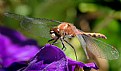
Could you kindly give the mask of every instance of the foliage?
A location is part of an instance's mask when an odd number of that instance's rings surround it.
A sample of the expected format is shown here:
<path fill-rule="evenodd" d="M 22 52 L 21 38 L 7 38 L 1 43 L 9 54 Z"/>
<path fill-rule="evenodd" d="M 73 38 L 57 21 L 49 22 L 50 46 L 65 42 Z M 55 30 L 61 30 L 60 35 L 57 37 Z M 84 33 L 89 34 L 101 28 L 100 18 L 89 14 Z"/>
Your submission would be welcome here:
<path fill-rule="evenodd" d="M 103 41 L 110 44 L 114 46 L 118 49 L 119 53 L 121 50 L 121 43 L 120 45 L 121 40 L 120 35 L 121 37 L 121 7 L 121 0 L 106 0 L 102 1 L 94 0 L 85 0 L 85 2 L 82 0 L 43 0 L 0 0 L 0 26 L 4 26 L 18 30 L 25 34 L 28 38 L 32 38 L 37 39 L 40 45 L 43 45 L 48 42 L 46 41 L 49 39 L 40 38 L 32 35 L 24 30 L 21 29 L 19 24 L 18 24 L 19 22 L 9 18 L 3 16 L 3 13 L 8 11 L 13 13 L 20 14 L 26 16 L 40 18 L 45 18 L 68 22 L 72 23 L 78 28 L 84 31 L 91 32 L 99 32 L 106 35 L 109 38 L 106 40 L 101 40 Z M 109 61 L 110 67 L 109 66 L 109 71 L 121 71 L 121 56 L 119 59 L 111 61 Z M 82 54 L 85 54 L 81 51 L 80 44 L 75 44 L 79 41 L 78 40 L 74 38 L 75 39 L 70 40 L 71 44 L 73 44 L 79 54 L 79 59 L 85 61 L 84 55 Z M 67 52 L 66 50 L 67 55 L 74 57 L 74 54 L 72 53 L 72 49 L 67 48 Z M 103 71 L 106 70 L 104 71 L 108 70 L 104 68 Z M 104 63 L 105 65 L 105 60 Z M 114 63 L 115 61 L 115 65 Z"/>

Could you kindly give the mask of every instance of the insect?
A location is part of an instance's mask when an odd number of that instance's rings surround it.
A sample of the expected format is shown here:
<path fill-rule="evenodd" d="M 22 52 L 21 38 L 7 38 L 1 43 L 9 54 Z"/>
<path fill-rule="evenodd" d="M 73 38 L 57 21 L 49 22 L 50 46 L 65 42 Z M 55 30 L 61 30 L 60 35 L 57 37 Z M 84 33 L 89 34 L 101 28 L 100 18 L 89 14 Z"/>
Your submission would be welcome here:
<path fill-rule="evenodd" d="M 89 51 L 97 57 L 103 58 L 111 60 L 113 59 L 117 59 L 119 56 L 119 51 L 118 53 L 117 49 L 110 45 L 95 38 L 102 38 L 106 39 L 106 36 L 102 34 L 98 33 L 90 33 L 84 32 L 78 29 L 73 25 L 71 23 L 56 21 L 57 20 L 52 20 L 41 18 L 31 18 L 24 16 L 16 14 L 10 13 L 5 13 L 5 16 L 12 17 L 10 18 L 15 18 L 15 19 L 20 21 L 20 26 L 24 29 L 30 32 L 42 37 L 47 38 L 51 36 L 51 40 L 50 38 L 49 42 L 52 41 L 53 41 L 53 44 L 57 42 L 58 39 L 59 41 L 59 38 L 62 43 L 63 47 L 62 49 L 65 49 L 64 41 L 65 42 L 71 46 L 74 50 L 76 56 L 76 60 L 77 58 L 76 52 L 73 46 L 66 40 L 64 39 L 70 37 L 71 37 L 71 38 L 76 36 L 78 38 L 87 57 L 88 60 L 89 58 L 87 50 Z"/>

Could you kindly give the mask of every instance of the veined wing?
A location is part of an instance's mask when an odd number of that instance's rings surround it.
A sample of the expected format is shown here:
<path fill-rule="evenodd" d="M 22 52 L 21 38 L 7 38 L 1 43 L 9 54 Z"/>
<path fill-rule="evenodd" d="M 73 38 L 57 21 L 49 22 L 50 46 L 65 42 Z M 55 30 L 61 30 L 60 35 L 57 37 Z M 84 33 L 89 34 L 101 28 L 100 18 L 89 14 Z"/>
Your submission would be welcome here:
<path fill-rule="evenodd" d="M 87 49 L 93 54 L 97 57 L 108 59 L 111 60 L 120 58 L 119 57 L 119 53 L 115 47 L 114 49 L 114 47 L 99 40 L 95 38 L 94 39 L 94 35 L 92 38 L 89 34 L 89 36 L 85 34 L 82 34 L 80 33 L 84 31 L 79 30 L 75 27 L 72 26 L 73 32 L 75 32 L 76 35 L 79 40 L 79 42 L 80 42 L 85 53 L 87 57 L 88 60 L 89 58 L 88 54 Z M 99 35 L 101 34 L 97 34 Z M 102 38 L 101 36 L 100 39 L 101 38 Z M 104 35 L 101 35 L 102 36 Z"/>
<path fill-rule="evenodd" d="M 108 60 L 118 59 L 119 57 L 119 53 L 115 47 L 114 49 L 114 47 L 99 40 L 89 36 L 83 35 L 82 36 L 84 39 L 86 43 L 88 50 L 96 56 L 101 58 L 110 59 Z"/>
<path fill-rule="evenodd" d="M 20 21 L 20 25 L 21 27 L 29 32 L 30 32 L 35 35 L 38 36 L 46 38 L 49 38 L 50 36 L 49 32 L 50 28 L 51 28 L 60 24 L 61 22 L 55 20 L 51 20 L 42 18 L 31 18 L 24 16 L 16 14 L 10 13 L 5 13 L 5 16 L 7 16 L 11 18 L 13 18 Z"/>

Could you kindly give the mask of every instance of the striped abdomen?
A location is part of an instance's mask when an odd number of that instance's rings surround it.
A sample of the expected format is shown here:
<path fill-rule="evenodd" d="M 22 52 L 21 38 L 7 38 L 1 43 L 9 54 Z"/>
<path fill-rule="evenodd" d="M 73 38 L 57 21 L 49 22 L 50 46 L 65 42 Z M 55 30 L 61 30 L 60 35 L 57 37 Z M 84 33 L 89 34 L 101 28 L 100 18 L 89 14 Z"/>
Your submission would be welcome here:
<path fill-rule="evenodd" d="M 104 35 L 99 33 L 91 33 L 81 32 L 81 34 L 89 36 L 98 38 L 102 38 L 106 39 L 108 38 Z"/>

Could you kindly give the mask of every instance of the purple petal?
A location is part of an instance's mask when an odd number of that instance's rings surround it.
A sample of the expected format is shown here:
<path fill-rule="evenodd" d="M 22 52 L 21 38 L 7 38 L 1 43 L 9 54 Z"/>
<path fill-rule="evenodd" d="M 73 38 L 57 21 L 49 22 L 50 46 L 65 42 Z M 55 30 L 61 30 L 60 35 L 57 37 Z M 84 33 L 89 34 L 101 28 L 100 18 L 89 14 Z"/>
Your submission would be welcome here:
<path fill-rule="evenodd" d="M 31 61 L 29 65 L 25 68 L 25 71 L 32 70 L 39 70 L 37 71 L 41 70 L 45 71 L 43 70 L 48 71 L 56 71 L 54 70 L 61 71 L 73 71 L 77 68 L 84 68 L 82 69 L 87 68 L 91 69 L 92 68 L 97 70 L 98 68 L 95 63 L 89 63 L 85 64 L 81 62 L 75 61 L 66 57 L 62 50 L 61 50 L 55 46 L 48 44 L 46 44 L 38 53 L 33 61 Z"/>
<path fill-rule="evenodd" d="M 57 61 L 64 57 L 66 58 L 66 57 L 63 51 L 61 50 L 57 47 L 53 45 L 47 44 L 40 50 L 40 52 L 38 54 L 37 59 L 40 61 L 44 60 L 45 61 L 43 62 L 48 64 L 54 61 Z"/>
<path fill-rule="evenodd" d="M 13 63 L 16 62 L 22 61 L 26 61 L 33 57 L 38 51 L 38 50 L 37 46 L 33 45 L 29 45 L 21 46 L 17 44 L 12 43 L 10 39 L 7 37 L 1 34 L 0 35 L 0 65 L 4 66 L 2 67 L 7 67 Z"/>
<path fill-rule="evenodd" d="M 82 62 L 75 61 L 69 58 L 68 57 L 68 61 L 69 71 L 74 71 L 76 67 L 77 66 L 81 68 L 85 67 L 90 68 L 97 69 L 95 70 L 99 69 L 96 65 L 95 63 L 89 63 L 85 64 Z"/>
<path fill-rule="evenodd" d="M 26 45 L 37 45 L 36 41 L 32 39 L 27 39 L 20 33 L 14 30 L 4 27 L 1 27 L 0 25 L 0 33 L 3 35 L 8 37 L 11 41 L 12 42 L 16 44 L 23 45 L 23 46 Z"/>
<path fill-rule="evenodd" d="M 14 30 L 4 27 L 1 27 L 0 25 L 0 33 L 8 37 L 14 42 L 17 43 L 15 42 L 19 43 L 18 42 L 26 40 L 26 38 L 20 33 Z"/>
<path fill-rule="evenodd" d="M 30 70 L 39 70 L 52 71 L 56 71 L 54 70 L 60 71 L 64 71 L 68 69 L 67 64 L 68 64 L 67 61 L 66 57 L 62 50 L 61 50 L 57 47 L 53 45 L 47 44 L 40 50 L 41 51 L 37 54 L 37 58 L 36 58 L 32 61 L 31 62 L 25 70 L 27 71 Z"/>
<path fill-rule="evenodd" d="M 32 63 L 28 65 L 30 66 L 25 69 L 26 71 L 31 70 L 37 70 L 50 71 L 56 71 L 54 70 L 59 71 L 63 71 L 67 70 L 67 65 L 66 67 L 67 63 L 66 65 L 66 60 L 63 58 L 59 60 L 51 63 L 49 64 L 44 64 L 43 61 L 36 62 L 32 62 Z"/>
<path fill-rule="evenodd" d="M 87 66 L 85 67 L 96 69 L 96 70 L 99 69 L 95 63 L 88 63 L 84 65 Z"/>

